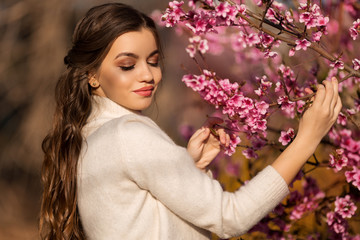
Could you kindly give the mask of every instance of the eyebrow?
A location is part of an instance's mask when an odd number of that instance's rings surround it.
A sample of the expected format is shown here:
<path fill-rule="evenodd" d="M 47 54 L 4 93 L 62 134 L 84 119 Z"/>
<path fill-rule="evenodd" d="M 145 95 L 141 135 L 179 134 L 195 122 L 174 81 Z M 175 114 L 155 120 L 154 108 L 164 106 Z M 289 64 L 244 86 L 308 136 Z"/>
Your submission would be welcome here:
<path fill-rule="evenodd" d="M 114 60 L 122 56 L 127 56 L 132 57 L 136 59 L 140 58 L 139 57 L 139 56 L 133 53 L 129 52 L 121 52 L 123 53 L 119 53 L 114 59 Z M 153 56 L 154 55 L 159 53 L 159 50 L 157 49 L 155 50 L 149 54 L 148 58 Z"/>

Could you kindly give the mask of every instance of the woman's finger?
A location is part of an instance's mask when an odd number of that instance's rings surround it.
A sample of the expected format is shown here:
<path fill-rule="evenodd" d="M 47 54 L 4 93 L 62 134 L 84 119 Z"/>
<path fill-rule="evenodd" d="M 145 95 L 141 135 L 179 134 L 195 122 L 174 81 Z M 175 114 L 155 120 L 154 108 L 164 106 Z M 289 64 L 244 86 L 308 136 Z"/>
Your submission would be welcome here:
<path fill-rule="evenodd" d="M 225 146 L 228 147 L 230 144 L 230 135 L 228 134 L 226 134 L 226 142 Z"/>
<path fill-rule="evenodd" d="M 338 97 L 339 96 L 338 91 L 338 82 L 336 78 L 334 76 L 331 80 L 333 87 L 334 95 L 333 93 L 333 98 L 330 105 L 330 110 L 333 110 L 337 103 Z"/>
<path fill-rule="evenodd" d="M 333 100 L 334 90 L 334 88 L 332 82 L 326 80 L 324 81 L 323 82 L 324 86 L 325 84 L 326 93 L 323 103 L 324 106 L 330 107 Z"/>
<path fill-rule="evenodd" d="M 219 136 L 220 143 L 223 145 L 227 144 L 226 143 L 226 134 L 224 130 L 225 129 L 219 128 L 221 129 L 217 129 L 217 132 Z"/>
<path fill-rule="evenodd" d="M 334 109 L 334 114 L 335 120 L 337 119 L 338 115 L 340 112 L 342 108 L 342 104 L 340 96 L 339 95 Z"/>
<path fill-rule="evenodd" d="M 210 132 L 209 128 L 202 128 L 198 130 L 193 134 L 193 135 L 189 141 L 189 143 L 195 144 L 197 147 L 201 145 L 209 136 Z"/>
<path fill-rule="evenodd" d="M 312 105 L 315 107 L 316 106 L 321 106 L 325 98 L 325 94 L 326 94 L 324 85 L 320 84 L 318 84 L 317 87 L 317 91 L 315 97 L 315 98 Z"/>

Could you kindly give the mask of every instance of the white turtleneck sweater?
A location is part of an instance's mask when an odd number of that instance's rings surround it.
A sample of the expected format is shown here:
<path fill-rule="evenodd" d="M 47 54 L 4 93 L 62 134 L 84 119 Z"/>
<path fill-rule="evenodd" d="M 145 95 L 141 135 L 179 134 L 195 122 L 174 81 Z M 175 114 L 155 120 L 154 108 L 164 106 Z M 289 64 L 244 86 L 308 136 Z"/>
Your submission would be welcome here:
<path fill-rule="evenodd" d="M 259 221 L 281 201 L 288 193 L 287 185 L 281 176 L 271 166 L 267 167 L 244 186 L 232 193 L 224 191 L 219 183 L 198 169 L 186 149 L 175 144 L 150 118 L 131 112 L 107 98 L 93 96 L 93 110 L 83 131 L 85 138 L 78 166 L 78 205 L 81 221 L 87 238 L 91 240 L 134 239 L 177 239 L 192 240 L 210 239 L 211 231 L 223 239 L 243 234 Z"/>

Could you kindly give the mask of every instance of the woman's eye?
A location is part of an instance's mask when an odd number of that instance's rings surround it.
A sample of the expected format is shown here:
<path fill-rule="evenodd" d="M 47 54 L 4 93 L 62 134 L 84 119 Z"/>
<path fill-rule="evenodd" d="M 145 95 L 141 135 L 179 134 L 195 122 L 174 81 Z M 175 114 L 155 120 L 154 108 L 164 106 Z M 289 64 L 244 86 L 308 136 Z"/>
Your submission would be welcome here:
<path fill-rule="evenodd" d="M 148 64 L 154 67 L 158 67 L 159 66 L 159 62 L 149 62 Z"/>
<path fill-rule="evenodd" d="M 120 68 L 124 71 L 128 71 L 133 69 L 135 65 L 130 65 L 132 66 L 120 66 Z"/>

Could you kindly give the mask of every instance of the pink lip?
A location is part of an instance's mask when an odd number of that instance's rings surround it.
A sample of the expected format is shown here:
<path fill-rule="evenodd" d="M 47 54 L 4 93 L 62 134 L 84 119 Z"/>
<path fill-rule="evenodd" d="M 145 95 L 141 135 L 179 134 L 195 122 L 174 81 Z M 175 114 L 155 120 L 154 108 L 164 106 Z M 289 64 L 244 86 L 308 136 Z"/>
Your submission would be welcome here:
<path fill-rule="evenodd" d="M 153 92 L 154 88 L 153 86 L 146 86 L 148 87 L 143 87 L 133 91 L 135 92 L 135 93 L 142 96 L 147 97 L 152 95 L 152 90 Z"/>

